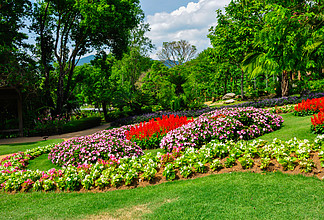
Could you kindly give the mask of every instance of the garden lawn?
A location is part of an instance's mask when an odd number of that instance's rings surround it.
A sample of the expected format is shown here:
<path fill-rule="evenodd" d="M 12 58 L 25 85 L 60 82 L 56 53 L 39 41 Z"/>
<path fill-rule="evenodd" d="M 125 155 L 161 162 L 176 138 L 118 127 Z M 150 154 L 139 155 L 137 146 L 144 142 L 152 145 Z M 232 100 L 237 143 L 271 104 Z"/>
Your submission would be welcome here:
<path fill-rule="evenodd" d="M 34 170 L 39 170 L 46 171 L 50 169 L 54 168 L 58 170 L 62 168 L 61 167 L 54 164 L 48 159 L 48 154 L 44 154 L 40 156 L 35 158 L 35 159 L 29 161 L 29 163 L 27 167 L 27 169 Z"/>
<path fill-rule="evenodd" d="M 262 174 L 248 173 L 226 173 L 228 174 L 213 175 L 201 178 L 182 181 L 169 182 L 158 185 L 128 190 L 120 190 L 101 193 L 45 193 L 41 192 L 9 194 L 1 193 L 1 200 L 0 207 L 3 219 L 70 219 L 93 218 L 110 219 L 114 218 L 125 219 L 137 218 L 142 219 L 322 219 L 324 211 L 324 182 L 314 178 L 308 177 L 287 175 L 279 173 L 266 173 Z"/>
<path fill-rule="evenodd" d="M 24 143 L 12 144 L 4 145 L 0 145 L 0 155 L 5 155 L 13 153 L 16 153 L 20 151 L 26 151 L 27 149 L 31 149 L 35 148 L 39 146 L 45 146 L 47 145 L 60 143 L 64 140 L 62 139 L 54 139 L 44 141 L 46 140 L 36 142 Z"/>
<path fill-rule="evenodd" d="M 294 116 L 293 113 L 289 113 L 285 114 L 281 114 L 282 118 L 283 116 L 284 122 L 281 128 L 271 133 L 266 134 L 256 139 L 261 139 L 270 142 L 275 138 L 277 138 L 284 141 L 287 141 L 295 137 L 299 139 L 308 139 L 309 141 L 313 141 L 318 134 L 313 134 L 310 127 L 311 125 L 311 116 L 299 117 L 301 116 Z"/>

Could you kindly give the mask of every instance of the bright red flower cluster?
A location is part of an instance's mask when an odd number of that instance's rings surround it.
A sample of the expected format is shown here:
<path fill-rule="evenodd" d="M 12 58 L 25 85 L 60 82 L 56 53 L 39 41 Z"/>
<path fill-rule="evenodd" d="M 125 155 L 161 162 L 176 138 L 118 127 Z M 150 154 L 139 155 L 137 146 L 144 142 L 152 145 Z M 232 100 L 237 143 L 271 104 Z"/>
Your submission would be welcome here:
<path fill-rule="evenodd" d="M 136 141 L 137 144 L 143 148 L 147 149 L 154 148 L 154 146 L 150 146 L 157 144 L 156 148 L 158 146 L 159 142 L 166 133 L 188 123 L 193 121 L 192 117 L 189 121 L 186 116 L 180 117 L 172 114 L 169 116 L 164 115 L 161 120 L 161 118 L 157 118 L 149 120 L 149 122 L 141 122 L 140 124 L 133 126 L 130 130 L 126 132 L 126 139 Z"/>
<path fill-rule="evenodd" d="M 316 116 L 315 113 L 311 119 L 312 125 L 312 130 L 316 133 L 324 133 L 324 111 L 320 111 Z"/>
<path fill-rule="evenodd" d="M 313 114 L 313 117 L 311 119 L 312 124 L 311 128 L 314 133 L 324 133 L 324 97 L 309 100 L 308 98 L 305 102 L 304 100 L 300 103 L 295 106 L 295 115 L 301 115 L 299 116 L 309 115 Z M 314 113 L 319 113 L 317 114 Z"/>
<path fill-rule="evenodd" d="M 295 113 L 298 115 L 309 115 L 322 111 L 324 111 L 324 97 L 320 98 L 310 99 L 312 100 L 307 99 L 306 101 L 304 100 L 300 103 L 298 103 L 295 107 Z"/>

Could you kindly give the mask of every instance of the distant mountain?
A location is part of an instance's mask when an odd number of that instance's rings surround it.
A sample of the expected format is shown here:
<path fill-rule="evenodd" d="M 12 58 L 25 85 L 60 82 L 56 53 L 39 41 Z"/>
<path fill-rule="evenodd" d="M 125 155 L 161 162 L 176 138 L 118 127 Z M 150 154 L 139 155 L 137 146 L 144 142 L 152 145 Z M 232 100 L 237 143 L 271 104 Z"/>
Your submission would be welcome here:
<path fill-rule="evenodd" d="M 96 55 L 89 55 L 89 56 L 81 58 L 78 63 L 77 66 L 80 66 L 86 63 L 90 64 L 90 61 L 93 60 L 94 60 L 95 56 Z"/>
<path fill-rule="evenodd" d="M 90 64 L 90 61 L 93 60 L 94 60 L 95 56 L 96 55 L 90 55 L 85 57 L 84 57 L 80 59 L 77 65 L 78 66 L 80 66 L 86 63 Z M 170 61 L 166 61 L 158 60 L 163 63 L 169 68 L 173 67 L 172 66 L 171 62 L 172 63 L 174 63 Z M 176 60 L 176 64 L 178 65 L 179 64 Z M 152 58 L 151 60 L 153 60 Z"/>

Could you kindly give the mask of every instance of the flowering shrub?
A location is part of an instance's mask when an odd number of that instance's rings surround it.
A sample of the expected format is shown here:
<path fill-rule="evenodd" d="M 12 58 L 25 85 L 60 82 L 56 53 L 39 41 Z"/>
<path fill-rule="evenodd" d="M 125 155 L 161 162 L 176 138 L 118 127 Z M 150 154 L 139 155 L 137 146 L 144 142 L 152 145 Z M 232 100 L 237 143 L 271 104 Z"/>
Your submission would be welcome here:
<path fill-rule="evenodd" d="M 66 190 L 70 191 L 84 189 L 90 190 L 95 188 L 104 189 L 111 187 L 117 187 L 121 185 L 129 185 L 133 183 L 136 185 L 141 181 L 148 181 L 156 179 L 158 173 L 163 175 L 165 179 L 170 180 L 176 179 L 179 174 L 185 179 L 195 173 L 202 173 L 210 171 L 219 171 L 225 167 L 241 166 L 246 169 L 258 167 L 261 169 L 267 169 L 270 164 L 277 163 L 275 167 L 280 166 L 284 170 L 295 170 L 298 166 L 302 173 L 312 172 L 315 168 L 320 166 L 324 167 L 324 134 L 317 137 L 313 144 L 305 140 L 297 140 L 296 138 L 286 142 L 275 139 L 270 143 L 261 140 L 255 141 L 249 143 L 241 141 L 237 142 L 230 141 L 223 143 L 218 140 L 214 140 L 203 146 L 199 149 L 189 147 L 181 151 L 180 148 L 175 148 L 172 153 L 168 153 L 162 156 L 159 152 L 156 156 L 149 154 L 141 156 L 126 157 L 119 159 L 113 156 L 108 160 L 99 160 L 94 164 L 84 164 L 76 167 L 70 165 L 59 170 L 53 169 L 46 171 L 37 171 L 25 170 L 28 159 L 27 152 L 17 154 L 3 159 L 0 163 L 0 188 L 4 191 L 27 191 L 32 190 L 37 191 Z M 38 152 L 46 152 L 54 146 L 47 146 L 47 147 L 29 151 L 29 155 Z M 319 152 L 318 155 L 322 164 L 317 164 L 313 159 L 315 152 Z M 261 164 L 253 162 L 260 159 Z"/>
<path fill-rule="evenodd" d="M 42 117 L 37 118 L 37 119 L 35 122 L 34 131 L 32 132 L 31 133 L 43 135 L 46 135 L 54 133 L 58 133 L 62 131 L 63 127 L 63 125 L 67 123 L 68 121 L 65 117 L 65 116 L 60 117 L 58 114 L 57 117 L 53 117 L 49 115 L 48 116 Z"/>
<path fill-rule="evenodd" d="M 143 149 L 150 149 L 157 148 L 163 136 L 168 132 L 183 125 L 193 121 L 193 119 L 187 120 L 186 116 L 181 117 L 172 115 L 168 116 L 162 116 L 162 118 L 157 118 L 149 120 L 149 122 L 144 122 L 137 125 L 132 126 L 129 131 L 126 131 L 126 138 L 135 142 Z"/>
<path fill-rule="evenodd" d="M 320 98 L 310 99 L 305 100 L 307 101 L 303 100 L 300 104 L 299 102 L 295 107 L 295 111 L 294 114 L 300 116 L 311 115 L 315 113 L 317 113 L 321 111 L 324 111 L 324 97 Z"/>
<path fill-rule="evenodd" d="M 322 112 L 319 112 L 316 116 L 315 113 L 311 119 L 312 125 L 311 124 L 311 129 L 314 133 L 318 133 L 320 134 L 324 133 L 324 111 L 320 111 Z"/>
<path fill-rule="evenodd" d="M 55 146 L 51 151 L 48 158 L 55 164 L 62 166 L 74 165 L 75 166 L 92 163 L 96 163 L 99 159 L 108 160 L 112 158 L 122 158 L 142 155 L 143 153 L 142 149 L 135 143 L 127 139 L 126 138 L 125 134 L 127 127 L 122 127 L 109 130 L 100 131 L 90 136 L 85 136 L 71 139 L 67 141 L 61 143 Z"/>
<path fill-rule="evenodd" d="M 294 111 L 294 105 L 287 105 L 283 106 L 276 106 L 269 109 L 270 112 L 273 113 L 279 114 L 282 113 L 289 113 Z"/>
<path fill-rule="evenodd" d="M 309 100 L 303 101 L 295 106 L 295 110 L 294 114 L 300 116 L 312 115 L 313 113 L 313 117 L 311 119 L 311 124 L 312 122 L 311 128 L 312 132 L 322 134 L 320 133 L 324 133 L 324 97 L 320 98 L 317 98 Z M 319 114 L 314 114 L 314 113 L 318 113 Z"/>
<path fill-rule="evenodd" d="M 170 152 L 175 147 L 179 147 L 183 148 L 190 147 L 199 147 L 213 139 L 226 140 L 245 140 L 252 139 L 280 128 L 283 121 L 282 117 L 274 114 L 272 114 L 265 110 L 250 107 L 246 108 L 227 108 L 216 110 L 212 112 L 204 114 L 194 121 L 169 132 L 161 141 L 160 147 Z"/>

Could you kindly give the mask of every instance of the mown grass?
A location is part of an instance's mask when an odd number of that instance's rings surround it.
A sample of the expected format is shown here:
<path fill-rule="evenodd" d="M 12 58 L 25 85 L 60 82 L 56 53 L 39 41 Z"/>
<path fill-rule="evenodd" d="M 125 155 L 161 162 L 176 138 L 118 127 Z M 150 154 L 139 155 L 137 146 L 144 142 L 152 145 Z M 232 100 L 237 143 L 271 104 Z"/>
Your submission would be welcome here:
<path fill-rule="evenodd" d="M 23 143 L 13 144 L 4 144 L 0 145 L 0 155 L 4 155 L 14 153 L 16 153 L 20 151 L 24 151 L 28 149 L 32 149 L 37 147 L 40 146 L 45 146 L 47 145 L 60 143 L 64 140 L 60 139 L 53 139 L 49 140 L 45 140 L 36 142 Z"/>
<path fill-rule="evenodd" d="M 151 186 L 129 190 L 120 190 L 101 193 L 47 193 L 41 192 L 9 194 L 2 193 L 0 207 L 3 219 L 83 219 L 89 217 L 93 219 L 99 216 L 103 219 L 120 218 L 137 219 L 322 219 L 324 211 L 324 182 L 311 177 L 295 176 L 278 173 L 257 174 L 253 173 L 226 173 L 228 174 L 213 175 L 202 178 L 164 183 L 159 185 Z"/>
<path fill-rule="evenodd" d="M 309 141 L 313 141 L 317 135 L 317 134 L 312 133 L 310 128 L 311 124 L 311 116 L 301 117 L 292 115 L 294 114 L 292 113 L 288 113 L 286 114 L 282 114 L 281 116 L 283 117 L 284 121 L 283 126 L 278 130 L 268 134 L 266 134 L 258 138 L 270 142 L 275 138 L 282 139 L 280 140 L 286 141 L 291 139 L 295 137 L 299 139 L 308 139 Z"/>
<path fill-rule="evenodd" d="M 61 169 L 61 167 L 54 164 L 48 159 L 48 154 L 44 154 L 34 159 L 29 161 L 29 163 L 27 167 L 27 169 L 34 170 L 39 170 L 46 171 L 53 168 L 57 169 Z"/>

